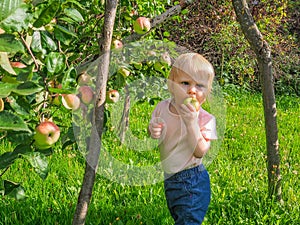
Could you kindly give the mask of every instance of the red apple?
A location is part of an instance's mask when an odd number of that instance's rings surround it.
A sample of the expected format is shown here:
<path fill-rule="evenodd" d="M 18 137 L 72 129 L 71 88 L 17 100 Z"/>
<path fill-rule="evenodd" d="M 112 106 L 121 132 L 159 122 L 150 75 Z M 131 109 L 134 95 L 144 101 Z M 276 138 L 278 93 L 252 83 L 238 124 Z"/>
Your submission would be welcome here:
<path fill-rule="evenodd" d="M 3 111 L 4 109 L 4 102 L 2 98 L 0 98 L 0 111 Z"/>
<path fill-rule="evenodd" d="M 43 121 L 45 122 L 41 122 L 35 129 L 35 133 L 34 138 L 36 147 L 40 149 L 46 149 L 50 148 L 53 144 L 57 142 L 60 136 L 60 130 L 58 126 L 54 123 L 51 121 Z"/>
<path fill-rule="evenodd" d="M 196 98 L 194 98 L 189 97 L 188 99 L 187 97 L 184 101 L 184 104 L 188 105 L 186 104 L 192 104 L 196 111 L 198 112 L 200 109 L 200 104 Z"/>
<path fill-rule="evenodd" d="M 1 27 L 0 30 L 0 34 L 4 34 L 5 32 Z"/>
<path fill-rule="evenodd" d="M 123 43 L 121 41 L 116 39 L 116 41 L 115 39 L 112 43 L 112 49 L 121 49 L 123 47 Z"/>
<path fill-rule="evenodd" d="M 151 23 L 149 18 L 144 17 L 140 17 L 134 22 L 133 27 L 135 32 L 139 34 L 144 34 L 149 31 L 151 27 Z"/>
<path fill-rule="evenodd" d="M 28 67 L 24 64 L 20 62 L 10 62 L 11 66 L 17 68 L 25 68 Z"/>
<path fill-rule="evenodd" d="M 79 92 L 79 96 L 82 102 L 87 105 L 91 103 L 94 97 L 94 93 L 91 87 L 86 85 L 82 86 L 80 86 L 78 90 Z"/>
<path fill-rule="evenodd" d="M 106 101 L 109 103 L 116 103 L 119 99 L 119 92 L 116 90 L 111 90 L 107 91 Z"/>
<path fill-rule="evenodd" d="M 69 109 L 76 110 L 80 107 L 80 98 L 75 94 L 63 94 L 62 97 L 62 104 L 63 104 L 65 108 Z"/>

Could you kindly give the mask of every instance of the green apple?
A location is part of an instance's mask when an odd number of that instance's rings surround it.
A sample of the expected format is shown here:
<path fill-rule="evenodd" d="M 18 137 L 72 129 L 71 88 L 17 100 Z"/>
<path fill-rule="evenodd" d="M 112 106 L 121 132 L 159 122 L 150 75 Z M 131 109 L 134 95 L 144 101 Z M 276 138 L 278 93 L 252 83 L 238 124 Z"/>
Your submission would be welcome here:
<path fill-rule="evenodd" d="M 151 28 L 151 23 L 149 18 L 143 17 L 139 17 L 138 19 L 137 17 L 137 21 L 136 19 L 133 25 L 134 31 L 139 34 L 144 34 L 150 30 Z"/>
<path fill-rule="evenodd" d="M 188 97 L 190 98 L 186 98 L 184 101 L 184 104 L 188 105 L 186 104 L 192 104 L 196 111 L 198 112 L 200 109 L 200 104 L 196 98 Z"/>
<path fill-rule="evenodd" d="M 111 103 L 116 103 L 119 99 L 119 92 L 116 90 L 109 90 L 108 92 L 107 90 L 106 102 Z"/>
<path fill-rule="evenodd" d="M 35 133 L 34 138 L 36 147 L 40 149 L 46 149 L 50 148 L 53 144 L 57 142 L 60 136 L 60 130 L 58 126 L 54 123 L 51 121 L 43 121 L 45 122 L 41 122 L 35 129 Z"/>
<path fill-rule="evenodd" d="M 62 103 L 64 107 L 68 109 L 77 110 L 80 106 L 80 98 L 75 94 L 63 94 L 62 97 Z"/>
<path fill-rule="evenodd" d="M 4 109 L 4 102 L 2 98 L 0 98 L 0 111 L 3 111 Z"/>
<path fill-rule="evenodd" d="M 131 72 L 126 68 L 124 67 L 122 67 L 117 71 L 125 78 L 129 76 Z"/>
<path fill-rule="evenodd" d="M 82 73 L 78 78 L 77 83 L 78 81 L 78 85 L 81 85 L 79 86 L 89 84 L 91 81 L 91 76 L 86 73 Z"/>
<path fill-rule="evenodd" d="M 86 85 L 82 86 L 80 86 L 78 90 L 79 92 L 79 96 L 82 102 L 87 105 L 91 103 L 94 97 L 94 93 L 91 87 Z"/>

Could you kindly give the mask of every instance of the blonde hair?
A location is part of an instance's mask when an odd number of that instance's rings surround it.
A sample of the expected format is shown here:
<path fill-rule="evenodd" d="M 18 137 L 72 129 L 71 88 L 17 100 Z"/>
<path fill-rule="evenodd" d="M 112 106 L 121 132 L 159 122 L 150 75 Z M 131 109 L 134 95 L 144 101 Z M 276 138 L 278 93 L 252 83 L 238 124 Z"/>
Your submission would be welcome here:
<path fill-rule="evenodd" d="M 213 67 L 209 61 L 207 60 L 201 55 L 197 53 L 186 53 L 179 56 L 174 63 L 171 69 L 169 77 L 170 82 L 169 83 L 175 80 L 175 78 L 184 72 L 197 82 L 198 82 L 204 78 L 207 79 L 207 86 L 208 94 L 211 90 L 214 77 L 214 71 Z M 170 87 L 169 85 L 169 89 L 170 91 Z"/>

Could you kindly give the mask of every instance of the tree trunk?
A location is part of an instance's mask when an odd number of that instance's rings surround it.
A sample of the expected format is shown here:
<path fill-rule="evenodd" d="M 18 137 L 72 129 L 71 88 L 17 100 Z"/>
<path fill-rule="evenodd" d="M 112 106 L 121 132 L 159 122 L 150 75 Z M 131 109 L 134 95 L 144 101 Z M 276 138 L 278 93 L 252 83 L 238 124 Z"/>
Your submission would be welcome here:
<path fill-rule="evenodd" d="M 100 51 L 102 54 L 100 58 L 98 74 L 96 82 L 96 90 L 98 90 L 93 116 L 92 125 L 93 123 L 89 145 L 87 147 L 88 153 L 86 161 L 86 165 L 84 177 L 80 193 L 78 199 L 76 210 L 73 219 L 73 225 L 81 225 L 85 224 L 86 217 L 91 197 L 98 165 L 98 163 L 101 145 L 101 139 L 103 130 L 104 114 L 104 106 L 106 94 L 106 87 L 107 83 L 110 60 L 109 61 L 110 53 L 110 48 L 112 39 L 113 29 L 118 1 L 116 0 L 107 0 L 106 3 L 103 36 L 103 41 L 100 45 Z"/>
<path fill-rule="evenodd" d="M 256 54 L 259 67 L 260 77 L 262 90 L 264 111 L 266 135 L 267 149 L 267 164 L 268 174 L 269 196 L 271 197 L 276 196 L 278 201 L 282 202 L 280 167 L 279 143 L 278 140 L 278 131 L 276 117 L 277 117 L 275 96 L 274 91 L 272 68 L 271 50 L 267 42 L 263 38 L 254 21 L 247 4 L 246 0 L 232 0 L 238 22 L 240 23 L 242 30 L 250 45 Z"/>

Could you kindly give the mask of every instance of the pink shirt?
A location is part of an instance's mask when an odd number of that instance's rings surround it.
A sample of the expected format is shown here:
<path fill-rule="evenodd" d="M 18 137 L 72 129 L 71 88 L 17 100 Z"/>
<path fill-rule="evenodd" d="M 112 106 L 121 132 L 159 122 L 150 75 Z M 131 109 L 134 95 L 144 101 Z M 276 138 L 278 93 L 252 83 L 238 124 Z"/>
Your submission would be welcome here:
<path fill-rule="evenodd" d="M 193 156 L 193 149 L 190 149 L 187 141 L 186 128 L 184 123 L 179 115 L 172 113 L 169 109 L 171 99 L 168 99 L 158 103 L 152 114 L 151 122 L 156 118 L 158 118 L 160 122 L 164 122 L 165 126 L 161 137 L 159 140 L 160 156 L 162 164 L 163 170 L 167 173 L 175 173 L 190 167 L 198 165 L 202 162 L 202 158 L 197 158 Z M 210 140 L 217 139 L 216 128 L 216 121 L 214 116 L 208 113 L 208 112 L 201 108 L 199 112 L 198 121 L 199 127 L 201 132 L 203 136 L 206 140 Z"/>

